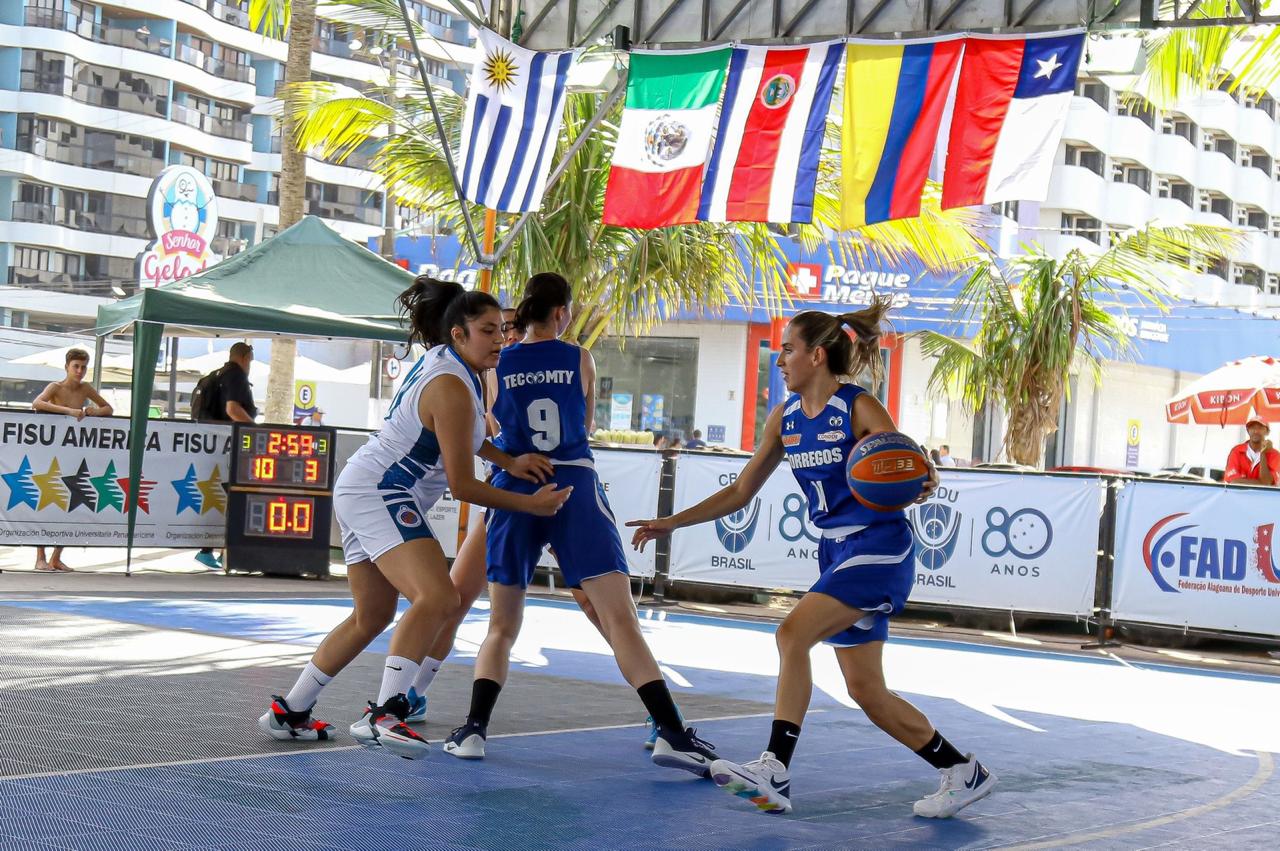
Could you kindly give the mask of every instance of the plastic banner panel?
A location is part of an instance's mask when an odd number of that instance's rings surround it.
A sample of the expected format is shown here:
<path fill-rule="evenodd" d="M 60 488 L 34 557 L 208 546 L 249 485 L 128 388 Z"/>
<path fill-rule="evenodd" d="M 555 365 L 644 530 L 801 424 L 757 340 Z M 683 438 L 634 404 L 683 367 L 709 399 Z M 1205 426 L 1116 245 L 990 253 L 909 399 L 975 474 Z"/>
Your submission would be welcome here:
<path fill-rule="evenodd" d="M 1117 620 L 1266 635 L 1280 636 L 1280 570 L 1273 551 L 1273 530 L 1280 515 L 1280 490 L 1150 482 L 1137 482 L 1126 486 L 1118 496 L 1115 564 L 1113 577 L 1112 616 Z"/>

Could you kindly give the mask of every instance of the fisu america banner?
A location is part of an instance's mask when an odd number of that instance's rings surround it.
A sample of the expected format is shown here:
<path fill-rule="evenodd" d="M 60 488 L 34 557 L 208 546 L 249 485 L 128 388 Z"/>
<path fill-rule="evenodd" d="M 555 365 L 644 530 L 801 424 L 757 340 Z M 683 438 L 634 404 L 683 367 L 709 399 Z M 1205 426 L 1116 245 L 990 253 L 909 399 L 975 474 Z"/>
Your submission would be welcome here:
<path fill-rule="evenodd" d="M 0 413 L 0 542 L 13 545 L 124 546 L 127 540 L 127 510 L 134 495 L 129 492 L 129 425 L 125 418 L 86 418 L 80 421 L 67 416 L 26 413 Z M 138 507 L 134 544 L 145 547 L 197 547 L 222 545 L 225 533 L 226 496 L 232 433 L 227 425 L 156 421 L 149 423 L 142 478 L 136 496 Z"/>
<path fill-rule="evenodd" d="M 1093 611 L 1098 539 L 1103 493 L 1099 479 L 1030 477 L 945 470 L 935 499 L 908 512 L 916 538 L 916 580 L 912 601 L 1027 612 L 1087 615 Z M 807 590 L 818 577 L 818 530 L 808 521 L 807 504 L 788 466 L 784 462 L 745 509 L 718 521 L 681 529 L 672 537 L 671 570 L 672 579 L 773 589 Z M 684 456 L 677 461 L 676 511 L 690 507 L 735 480 L 746 459 Z"/>
<path fill-rule="evenodd" d="M 1280 495 L 1274 489 L 1206 486 L 1153 482 L 1138 482 L 1127 485 L 1118 496 L 1112 614 L 1118 620 L 1280 636 L 1280 566 L 1273 548 L 1274 529 L 1280 521 Z"/>

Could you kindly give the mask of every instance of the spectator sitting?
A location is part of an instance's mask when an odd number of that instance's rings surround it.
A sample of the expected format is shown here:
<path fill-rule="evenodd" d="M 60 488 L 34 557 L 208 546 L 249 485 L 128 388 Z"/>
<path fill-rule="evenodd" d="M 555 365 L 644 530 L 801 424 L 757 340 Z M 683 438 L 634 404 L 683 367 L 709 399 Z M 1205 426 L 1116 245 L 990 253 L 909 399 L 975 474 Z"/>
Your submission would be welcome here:
<path fill-rule="evenodd" d="M 702 438 L 702 432 L 696 428 L 692 433 L 692 438 L 685 444 L 685 448 L 690 450 L 701 449 L 705 449 L 707 445 L 705 441 Z"/>
<path fill-rule="evenodd" d="M 1273 448 L 1268 436 L 1270 426 L 1258 416 L 1253 416 L 1246 423 L 1247 441 L 1233 448 L 1228 455 L 1223 481 L 1229 484 L 1233 482 L 1274 486 L 1280 478 L 1280 452 Z"/>
<path fill-rule="evenodd" d="M 937 466 L 952 467 L 958 466 L 955 458 L 951 456 L 949 446 L 944 444 L 940 446 L 938 453 Z"/>
<path fill-rule="evenodd" d="M 928 449 L 928 454 L 935 467 L 940 466 L 942 462 L 940 453 L 938 449 Z"/>
<path fill-rule="evenodd" d="M 62 380 L 49 384 L 32 404 L 33 409 L 40 412 L 63 414 L 81 420 L 87 416 L 111 416 L 113 412 L 112 406 L 104 400 L 94 387 L 83 380 L 87 371 L 89 355 L 85 349 L 73 348 L 66 353 L 65 366 L 66 376 Z M 46 558 L 45 547 L 37 547 L 35 570 L 43 572 L 73 572 L 62 560 L 63 546 L 52 546 L 51 558 Z"/>

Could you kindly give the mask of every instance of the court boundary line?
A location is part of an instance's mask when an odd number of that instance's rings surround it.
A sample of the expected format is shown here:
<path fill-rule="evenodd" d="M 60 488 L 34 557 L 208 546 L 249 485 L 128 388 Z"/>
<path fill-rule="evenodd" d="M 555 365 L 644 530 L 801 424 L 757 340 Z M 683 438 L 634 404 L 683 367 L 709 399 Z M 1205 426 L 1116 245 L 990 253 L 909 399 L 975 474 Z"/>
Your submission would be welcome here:
<path fill-rule="evenodd" d="M 1222 809 L 1258 791 L 1273 776 L 1275 765 L 1271 752 L 1254 751 L 1258 766 L 1253 777 L 1243 785 L 1210 802 L 1177 812 L 1139 822 L 1060 836 L 1055 838 L 1012 845 L 993 846 L 1006 851 L 1037 851 L 1100 840 L 1136 833 L 1197 817 Z"/>
<path fill-rule="evenodd" d="M 302 748 L 295 750 L 262 752 L 221 757 L 213 757 L 119 766 L 108 766 L 60 771 L 50 771 L 0 777 L 0 784 L 10 781 L 27 780 L 148 769 L 166 768 L 229 762 L 272 757 L 288 757 L 367 749 L 357 744 L 311 749 Z M 568 733 L 585 733 L 644 727 L 649 726 L 644 721 L 621 724 L 507 733 L 490 735 L 486 739 L 501 739 L 544 736 Z M 693 723 L 714 722 L 773 716 L 773 711 L 689 719 Z M 809 714 L 823 713 L 825 709 L 811 710 Z"/>

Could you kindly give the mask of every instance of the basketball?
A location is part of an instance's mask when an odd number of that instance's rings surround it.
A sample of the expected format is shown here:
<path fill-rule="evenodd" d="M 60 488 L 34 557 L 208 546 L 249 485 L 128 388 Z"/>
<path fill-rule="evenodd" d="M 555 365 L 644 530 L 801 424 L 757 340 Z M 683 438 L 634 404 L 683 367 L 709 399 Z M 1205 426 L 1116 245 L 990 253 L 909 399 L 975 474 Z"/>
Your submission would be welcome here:
<path fill-rule="evenodd" d="M 854 446 L 846 470 L 848 483 L 855 498 L 863 505 L 874 510 L 887 512 L 900 510 L 916 501 L 930 475 L 927 461 L 921 449 L 911 438 L 896 432 L 882 432 L 868 435 Z"/>

